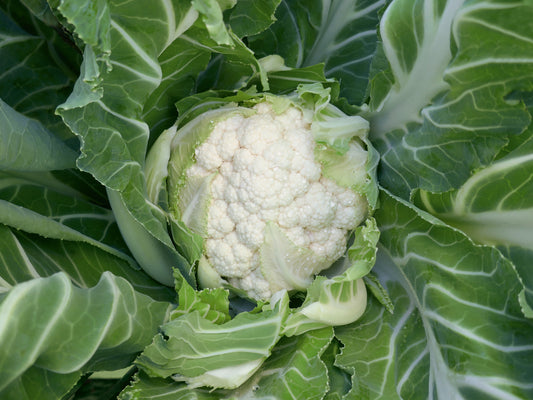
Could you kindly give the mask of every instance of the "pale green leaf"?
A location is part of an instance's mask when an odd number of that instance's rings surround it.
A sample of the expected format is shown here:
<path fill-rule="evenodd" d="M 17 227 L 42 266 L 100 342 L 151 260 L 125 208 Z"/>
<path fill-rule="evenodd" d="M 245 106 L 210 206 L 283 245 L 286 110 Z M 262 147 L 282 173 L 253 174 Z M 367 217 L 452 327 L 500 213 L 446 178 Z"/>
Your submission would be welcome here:
<path fill-rule="evenodd" d="M 0 174 L 0 223 L 48 238 L 76 241 L 87 243 L 106 251 L 129 262 L 135 268 L 136 264 L 127 251 L 117 228 L 114 217 L 109 209 L 94 205 L 80 194 L 53 178 L 43 182 L 38 181 L 42 174 L 35 175 L 6 172 Z"/>
<path fill-rule="evenodd" d="M 328 387 L 328 378 L 327 369 L 321 357 L 333 338 L 333 331 L 330 327 L 289 338 L 282 338 L 274 348 L 269 358 L 249 381 L 231 394 L 231 398 L 257 400 L 277 399 L 296 400 L 300 399 L 319 400 L 323 398 Z"/>
<path fill-rule="evenodd" d="M 169 303 L 156 302 L 146 296 L 136 293 L 127 281 L 105 272 L 97 286 L 87 289 L 75 287 L 63 272 L 48 278 L 38 278 L 16 285 L 0 299 L 0 378 L 0 394 L 5 392 L 13 394 L 15 389 L 25 391 L 23 382 L 31 382 L 31 371 L 27 379 L 22 377 L 33 366 L 58 374 L 70 374 L 97 369 L 108 369 L 125 367 L 129 364 L 136 353 L 142 350 L 151 339 L 157 328 L 166 319 Z M 66 382 L 72 387 L 72 379 L 65 375 Z"/>
<path fill-rule="evenodd" d="M 201 317 L 209 321 L 219 324 L 227 322 L 231 319 L 229 312 L 229 294 L 227 290 L 220 288 L 211 289 L 209 288 L 197 291 L 189 285 L 179 273 L 175 272 L 174 274 L 176 282 L 176 290 L 178 294 L 179 302 L 178 306 L 170 315 L 171 320 L 176 319 L 183 315 L 197 311 Z"/>
<path fill-rule="evenodd" d="M 166 379 L 150 377 L 141 371 L 135 376 L 131 385 L 124 390 L 119 397 L 120 400 L 211 400 L 221 400 L 223 397 L 219 391 L 214 391 L 208 388 L 201 388 L 191 389 L 187 384 L 175 382 L 170 379 Z"/>
<path fill-rule="evenodd" d="M 287 311 L 287 297 L 279 302 L 273 310 L 264 310 L 259 313 L 241 313 L 230 321 L 219 325 L 201 317 L 198 311 L 185 314 L 165 324 L 162 328 L 162 334 L 156 337 L 153 344 L 147 347 L 136 363 L 151 376 L 164 378 L 172 376 L 175 380 L 188 382 L 192 387 L 206 386 L 224 388 L 236 388 L 249 378 L 261 365 L 270 354 L 272 348 L 279 339 Z"/>

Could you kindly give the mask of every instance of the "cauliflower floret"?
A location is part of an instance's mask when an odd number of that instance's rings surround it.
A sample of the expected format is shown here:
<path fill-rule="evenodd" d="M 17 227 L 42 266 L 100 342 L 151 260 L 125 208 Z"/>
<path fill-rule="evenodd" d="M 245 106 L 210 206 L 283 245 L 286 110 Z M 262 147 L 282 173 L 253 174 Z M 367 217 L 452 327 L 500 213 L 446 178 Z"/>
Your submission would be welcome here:
<path fill-rule="evenodd" d="M 238 195 L 236 190 L 231 184 L 227 184 L 224 189 L 223 195 L 223 199 L 227 202 L 237 202 L 238 200 Z"/>
<path fill-rule="evenodd" d="M 227 203 L 223 200 L 214 200 L 209 208 L 208 214 L 207 233 L 209 236 L 217 238 L 223 237 L 227 234 L 233 231 L 235 227 L 234 223 L 228 214 L 228 208 Z"/>
<path fill-rule="evenodd" d="M 258 249 L 262 243 L 264 239 L 263 231 L 266 224 L 259 216 L 255 214 L 251 214 L 247 219 L 237 223 L 236 226 L 236 231 L 238 236 L 243 243 L 247 246 L 252 249 Z"/>
<path fill-rule="evenodd" d="M 239 141 L 237 137 L 237 131 L 226 128 L 225 130 L 219 146 L 217 150 L 218 150 L 219 157 L 223 160 L 228 162 L 231 161 L 237 149 L 239 149 L 240 145 Z"/>
<path fill-rule="evenodd" d="M 353 228 L 351 227 L 358 226 L 367 217 L 368 207 L 366 200 L 363 196 L 351 192 L 354 196 L 354 200 L 352 204 L 348 205 L 345 205 L 341 202 L 339 202 L 340 206 L 337 210 L 333 223 L 336 227 L 348 230 Z"/>
<path fill-rule="evenodd" d="M 241 279 L 229 279 L 229 283 L 234 287 L 238 287 L 246 291 L 251 298 L 260 299 L 265 299 L 271 297 L 272 293 L 268 281 L 264 277 L 261 272 L 259 268 L 253 270 L 246 276 Z"/>
<path fill-rule="evenodd" d="M 332 194 L 325 189 L 321 178 L 321 182 L 316 182 L 311 184 L 309 189 L 305 194 L 294 201 L 294 206 L 300 214 L 300 223 L 308 227 L 319 229 L 321 227 L 329 226 L 335 215 L 338 203 Z"/>
<path fill-rule="evenodd" d="M 252 154 L 249 149 L 245 147 L 241 147 L 235 152 L 234 159 L 233 163 L 235 170 L 240 171 L 245 170 L 252 169 L 256 162 L 257 161 L 261 162 L 265 161 L 255 155 Z"/>
<path fill-rule="evenodd" d="M 262 114 L 249 117 L 243 125 L 239 136 L 241 146 L 247 148 L 253 155 L 261 155 L 267 147 L 281 138 L 282 127 L 274 120 L 270 114 Z"/>
<path fill-rule="evenodd" d="M 234 223 L 238 223 L 247 220 L 250 215 L 250 214 L 243 206 L 240 202 L 236 201 L 229 203 L 228 210 L 228 214 Z"/>
<path fill-rule="evenodd" d="M 222 276 L 230 278 L 242 278 L 248 275 L 254 258 L 253 252 L 240 242 L 235 232 L 232 232 L 221 239 L 206 239 L 206 254 L 216 271 Z"/>
<path fill-rule="evenodd" d="M 269 116 L 271 116 L 272 112 L 272 108 L 270 104 L 267 102 L 260 102 L 254 106 L 254 110 L 256 111 L 258 115 L 265 114 Z"/>
<path fill-rule="evenodd" d="M 300 225 L 300 213 L 298 209 L 292 205 L 288 205 L 290 206 L 285 207 L 281 210 L 280 210 L 278 223 L 281 227 L 288 229 L 296 227 Z"/>
<path fill-rule="evenodd" d="M 187 171 L 187 176 L 190 177 L 202 177 L 206 176 L 210 174 L 210 171 L 206 169 L 198 164 L 193 164 Z"/>
<path fill-rule="evenodd" d="M 290 169 L 291 165 L 291 160 L 286 155 L 293 153 L 293 149 L 291 147 L 289 142 L 285 140 L 281 139 L 267 147 L 263 153 L 263 157 L 269 162 L 269 165 L 275 168 Z"/>
<path fill-rule="evenodd" d="M 218 174 L 219 175 L 216 175 L 211 184 L 211 192 L 213 199 L 215 199 L 224 200 L 226 195 L 226 191 L 228 187 L 232 187 L 227 184 L 226 180 L 222 175 Z"/>
<path fill-rule="evenodd" d="M 333 228 L 329 227 L 318 231 L 308 230 L 308 235 L 310 242 L 309 248 L 312 250 L 318 255 L 328 260 L 333 261 L 340 257 L 344 252 L 346 244 L 346 231 L 342 229 Z"/>
<path fill-rule="evenodd" d="M 256 114 L 248 117 L 236 115 L 216 124 L 211 135 L 195 152 L 196 162 L 187 172 L 188 176 L 199 175 L 203 176 L 218 172 L 211 184 L 211 203 L 209 207 L 206 244 L 206 255 L 213 268 L 233 286 L 245 290 L 251 298 L 262 299 L 270 298 L 273 290 L 260 268 L 260 249 L 265 241 L 265 228 L 269 222 L 275 224 L 292 244 L 303 249 L 310 249 L 318 259 L 332 262 L 343 254 L 347 240 L 347 233 L 354 228 L 366 217 L 367 203 L 363 197 L 329 179 L 322 176 L 322 167 L 314 158 L 315 142 L 308 122 L 297 108 L 291 107 L 277 116 L 268 101 L 255 105 Z"/>
<path fill-rule="evenodd" d="M 230 162 L 222 162 L 219 169 L 220 174 L 224 177 L 227 178 L 232 175 L 233 171 L 233 164 Z"/>
<path fill-rule="evenodd" d="M 263 175 L 258 176 L 251 174 L 252 179 L 247 182 L 247 190 L 248 189 L 252 199 L 252 201 L 259 202 L 266 208 L 271 208 L 276 205 L 276 198 L 271 195 L 275 193 L 276 194 L 280 192 L 283 188 L 283 182 L 276 180 L 273 176 Z"/>
<path fill-rule="evenodd" d="M 295 197 L 301 196 L 306 193 L 309 187 L 310 183 L 305 177 L 298 173 L 291 171 L 288 179 L 287 186 L 290 187 Z"/>
<path fill-rule="evenodd" d="M 308 247 L 310 242 L 310 237 L 307 233 L 306 235 L 305 229 L 299 226 L 284 230 L 289 240 L 291 240 L 296 246 L 303 247 Z"/>
<path fill-rule="evenodd" d="M 197 163 L 200 166 L 209 171 L 215 170 L 221 165 L 223 161 L 218 154 L 217 147 L 216 143 L 206 142 L 197 148 L 195 152 Z"/>
<path fill-rule="evenodd" d="M 235 262 L 232 250 L 230 245 L 227 241 L 225 237 L 220 238 L 208 238 L 205 242 L 206 250 L 206 254 L 216 271 L 222 276 L 230 276 L 245 275 L 247 271 L 237 271 L 235 267 Z"/>
<path fill-rule="evenodd" d="M 276 119 L 286 131 L 302 128 L 309 129 L 309 123 L 304 120 L 302 112 L 298 109 L 294 107 L 289 107 L 286 111 L 279 115 L 278 115 Z"/>

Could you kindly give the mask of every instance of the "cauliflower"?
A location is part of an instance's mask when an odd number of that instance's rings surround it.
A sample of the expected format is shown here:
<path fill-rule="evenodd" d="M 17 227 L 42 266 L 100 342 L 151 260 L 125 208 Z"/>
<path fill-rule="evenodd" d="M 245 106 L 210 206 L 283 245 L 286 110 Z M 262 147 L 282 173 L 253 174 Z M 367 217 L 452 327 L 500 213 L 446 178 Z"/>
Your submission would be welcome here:
<path fill-rule="evenodd" d="M 178 266 L 186 275 L 195 272 L 200 287 L 225 287 L 251 299 L 268 301 L 279 291 L 307 291 L 307 303 L 317 301 L 323 285 L 331 292 L 316 314 L 320 318 L 356 293 L 354 283 L 366 273 L 361 263 L 352 256 L 357 251 L 347 251 L 349 238 L 353 237 L 354 248 L 374 241 L 376 228 L 371 215 L 376 203 L 377 193 L 374 170 L 377 160 L 375 151 L 367 140 L 368 122 L 361 117 L 347 115 L 329 103 L 331 91 L 319 84 L 309 84 L 288 95 L 280 96 L 265 93 L 239 92 L 234 96 L 198 99 L 187 105 L 186 111 L 174 126 L 163 132 L 151 148 L 146 163 L 148 198 L 167 218 L 179 259 Z M 329 278 L 315 276 L 334 274 Z"/>
<path fill-rule="evenodd" d="M 214 176 L 210 184 L 205 241 L 205 254 L 208 262 L 217 273 L 234 287 L 244 290 L 251 298 L 268 300 L 275 291 L 282 289 L 304 289 L 316 274 L 342 256 L 346 248 L 348 234 L 367 217 L 368 207 L 365 197 L 323 175 L 321 165 L 315 158 L 316 143 L 311 130 L 311 124 L 297 107 L 292 106 L 277 115 L 270 102 L 264 101 L 253 106 L 253 115 L 245 116 L 237 113 L 215 123 L 209 136 L 194 152 L 194 163 L 185 172 L 185 181 L 199 181 Z M 312 262 L 295 271 L 301 284 L 269 274 L 268 257 L 261 257 L 264 247 L 267 224 L 272 224 L 280 229 L 273 232 L 289 242 L 286 250 L 294 254 L 304 253 Z M 366 178 L 365 162 L 357 164 L 358 170 L 353 172 L 362 183 Z M 366 161 L 366 151 L 357 143 L 359 157 Z M 284 260 L 278 257 L 277 262 L 287 264 L 291 257 Z M 286 265 L 289 269 L 296 266 Z"/>

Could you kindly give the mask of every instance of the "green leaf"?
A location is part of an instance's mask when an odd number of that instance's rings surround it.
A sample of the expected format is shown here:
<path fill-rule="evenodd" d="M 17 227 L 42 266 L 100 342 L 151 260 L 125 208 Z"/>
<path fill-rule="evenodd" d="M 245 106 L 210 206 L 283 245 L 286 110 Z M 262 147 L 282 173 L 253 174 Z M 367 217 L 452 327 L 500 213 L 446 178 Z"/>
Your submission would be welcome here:
<path fill-rule="evenodd" d="M 237 2 L 230 15 L 229 24 L 237 36 L 242 37 L 258 34 L 270 26 L 276 19 L 273 14 L 282 0 L 270 0 L 258 2 L 253 0 L 242 0 Z"/>
<path fill-rule="evenodd" d="M 136 377 L 132 385 L 124 390 L 120 397 L 121 400 L 150 399 L 154 398 L 166 400 L 189 399 L 199 400 L 218 399 L 234 400 L 271 399 L 322 399 L 328 387 L 328 371 L 322 357 L 333 337 L 332 328 L 326 328 L 304 334 L 300 336 L 282 339 L 273 349 L 269 358 L 253 376 L 237 389 L 233 390 L 210 389 L 190 386 L 167 379 L 150 377 L 141 371 Z"/>
<path fill-rule="evenodd" d="M 147 347 L 136 363 L 151 376 L 165 378 L 170 376 L 179 381 L 185 381 L 193 387 L 206 386 L 226 388 L 234 388 L 239 386 L 253 374 L 270 354 L 272 347 L 279 340 L 282 326 L 286 317 L 288 298 L 284 297 L 273 310 L 264 310 L 259 313 L 241 313 L 230 321 L 219 325 L 201 317 L 198 311 L 186 314 L 163 325 L 161 335 L 156 336 L 154 343 Z"/>
<path fill-rule="evenodd" d="M 125 248 L 124 243 L 118 232 L 114 217 L 110 210 L 94 205 L 73 190 L 54 180 L 39 182 L 40 175 L 7 173 L 0 173 L 0 223 L 48 238 L 84 242 L 97 247 L 129 262 L 132 266 L 138 267 Z"/>
<path fill-rule="evenodd" d="M 283 56 L 288 67 L 308 67 L 321 63 L 325 63 L 325 75 L 329 78 L 335 78 L 341 82 L 341 96 L 346 98 L 353 104 L 362 104 L 367 87 L 371 60 L 376 47 L 377 37 L 376 28 L 378 24 L 378 11 L 385 5 L 385 1 L 347 1 L 339 0 L 335 1 L 315 0 L 311 1 L 295 0 L 284 0 L 277 8 L 275 15 L 277 21 L 261 34 L 249 38 L 250 47 L 260 58 L 274 53 Z"/>
<path fill-rule="evenodd" d="M 150 95 L 143 107 L 142 119 L 150 126 L 151 138 L 156 138 L 159 133 L 174 124 L 178 117 L 175 105 L 177 100 L 193 94 L 197 82 L 198 74 L 205 69 L 211 56 L 210 51 L 199 46 L 194 46 L 185 38 L 177 37 L 164 51 L 158 58 L 162 72 L 162 79 L 160 84 Z M 186 15 L 183 19 L 184 30 L 194 15 L 190 9 L 183 11 Z"/>
<path fill-rule="evenodd" d="M 305 84 L 320 83 L 325 87 L 330 87 L 334 88 L 335 92 L 339 92 L 335 81 L 328 79 L 324 76 L 324 68 L 323 64 L 318 64 L 316 65 L 299 68 L 291 68 L 287 67 L 282 69 L 270 70 L 267 69 L 270 89 L 270 92 L 276 94 L 287 94 L 295 91 L 300 84 Z M 264 59 L 260 59 L 260 62 L 264 63 Z"/>
<path fill-rule="evenodd" d="M 519 246 L 506 246 L 500 245 L 498 247 L 503 254 L 514 263 L 516 269 L 524 288 L 519 295 L 519 299 L 524 315 L 529 318 L 533 318 L 533 270 L 531 267 L 531 260 L 533 256 L 533 251 Z"/>
<path fill-rule="evenodd" d="M 52 400 L 62 399 L 75 387 L 81 376 L 81 372 L 78 371 L 70 373 L 64 374 L 55 373 L 48 370 L 33 366 L 26 370 L 24 374 L 17 378 L 7 386 L 4 390 L 0 391 L 3 400 L 31 400 L 33 399 Z"/>
<path fill-rule="evenodd" d="M 134 377 L 132 384 L 123 391 L 119 397 L 120 400 L 149 400 L 153 399 L 162 400 L 219 400 L 223 398 L 221 392 L 206 388 L 198 388 L 192 389 L 185 383 L 178 383 L 170 379 L 165 379 L 150 377 L 141 371 Z"/>
<path fill-rule="evenodd" d="M 85 288 L 91 287 L 97 284 L 102 274 L 107 271 L 124 278 L 139 292 L 158 300 L 167 301 L 174 301 L 175 294 L 171 289 L 161 285 L 150 278 L 142 271 L 134 269 L 125 261 L 95 247 L 82 242 L 49 239 L 19 231 L 0 225 L 0 252 L 2 256 L 0 263 L 0 292 L 6 291 L 17 284 L 23 282 L 40 277 L 47 277 L 59 272 L 65 272 L 77 286 Z"/>
<path fill-rule="evenodd" d="M 167 300 L 172 299 L 172 291 L 159 285 L 138 269 L 136 262 L 132 259 L 120 234 L 113 215 L 107 207 L 97 206 L 95 202 L 103 202 L 101 188 L 86 176 L 71 170 L 51 173 L 0 173 L 0 220 L 13 228 L 1 225 L 1 242 L 0 279 L 4 288 L 9 288 L 19 283 L 33 278 L 49 276 L 57 272 L 65 272 L 79 287 L 89 287 L 97 284 L 103 272 L 108 270 L 127 279 L 136 289 L 153 297 Z"/>
<path fill-rule="evenodd" d="M 400 0 L 392 3 L 385 12 L 381 21 L 382 46 L 380 53 L 386 57 L 388 67 L 374 75 L 372 83 L 369 120 L 371 125 L 370 137 L 382 155 L 380 181 L 383 186 L 407 199 L 413 188 L 422 188 L 429 191 L 444 191 L 460 186 L 475 169 L 490 164 L 512 135 L 520 134 L 530 123 L 531 117 L 522 103 L 506 99 L 515 90 L 527 91 L 533 89 L 533 66 L 531 59 L 533 44 L 530 39 L 533 23 L 529 17 L 533 11 L 531 3 L 515 1 L 503 4 L 496 1 L 476 1 L 464 3 L 460 1 L 432 1 L 414 2 Z M 378 63 L 383 63 L 383 59 L 378 57 Z"/>
<path fill-rule="evenodd" d="M 341 350 L 341 345 L 338 340 L 334 339 L 320 357 L 327 368 L 328 384 L 328 391 L 323 400 L 341 400 L 351 388 L 351 384 L 350 375 L 335 365 L 337 356 Z"/>
<path fill-rule="evenodd" d="M 374 297 L 370 296 L 365 313 L 358 323 L 336 328 L 334 333 L 343 345 L 340 355 L 337 356 L 336 365 L 351 375 L 351 389 L 346 398 L 356 399 L 361 397 L 392 400 L 401 398 L 426 399 L 430 397 L 428 392 L 431 382 L 428 376 L 429 372 L 427 341 L 421 319 L 407 293 L 400 284 L 389 278 L 387 289 L 394 300 L 395 314 L 390 314 Z M 383 270 L 398 268 L 391 261 L 385 266 L 381 255 L 374 270 L 383 266 Z M 410 387 L 417 390 L 416 395 L 408 392 L 402 393 Z"/>
<path fill-rule="evenodd" d="M 439 398 L 486 398 L 494 399 L 531 397 L 533 388 L 529 385 L 533 367 L 528 361 L 533 355 L 531 340 L 533 333 L 533 323 L 522 316 L 517 294 L 523 289 L 511 263 L 494 248 L 476 245 L 465 235 L 403 201 L 383 192 L 381 199 L 381 208 L 374 214 L 380 222 L 381 232 L 379 256 L 374 271 L 395 302 L 394 314 L 390 314 L 374 299 L 370 297 L 369 306 L 360 323 L 336 329 L 337 336 L 344 345 L 342 355 L 337 358 L 338 365 L 353 373 L 353 395 L 387 399 L 401 398 L 426 399 L 435 396 Z"/>
<path fill-rule="evenodd" d="M 25 1 L 26 8 L 17 0 L 5 0 L 0 5 L 0 71 L 0 92 L 3 101 L 17 112 L 33 120 L 29 125 L 42 125 L 41 130 L 46 130 L 62 139 L 73 138 L 71 132 L 54 113 L 55 108 L 68 97 L 76 77 L 81 59 L 79 51 L 74 47 L 68 33 L 61 30 L 59 23 L 51 13 L 46 1 Z M 8 129 L 10 125 L 3 122 L 0 125 L 2 129 Z M 13 127 L 18 125 L 13 120 Z"/>
<path fill-rule="evenodd" d="M 223 288 L 207 289 L 197 291 L 189 285 L 179 273 L 175 272 L 174 276 L 176 280 L 176 290 L 178 293 L 179 303 L 177 308 L 171 313 L 170 318 L 172 320 L 192 312 L 197 311 L 200 315 L 200 317 L 216 324 L 220 324 L 228 322 L 231 318 L 229 312 L 229 292 Z"/>
<path fill-rule="evenodd" d="M 0 170 L 27 171 L 48 171 L 74 167 L 77 153 L 37 121 L 26 117 L 16 111 L 0 99 Z"/>
<path fill-rule="evenodd" d="M 298 246 L 291 242 L 281 229 L 275 223 L 268 222 L 264 230 L 264 240 L 259 249 L 260 257 L 260 266 L 262 274 L 268 282 L 272 291 L 297 289 L 304 290 L 311 284 L 314 275 L 328 266 L 330 262 L 318 256 L 310 249 Z"/>
<path fill-rule="evenodd" d="M 258 80 L 263 90 L 268 91 L 269 87 L 265 72 L 256 57 L 253 51 L 234 33 L 229 30 L 229 37 L 231 41 L 227 43 L 218 43 L 210 37 L 203 27 L 195 25 L 182 36 L 191 46 L 207 50 L 213 53 L 213 58 L 207 68 L 199 77 L 197 92 L 214 89 L 225 90 L 232 90 L 241 89 L 247 86 L 250 82 L 254 82 Z"/>
<path fill-rule="evenodd" d="M 177 220 L 173 217 L 170 217 L 171 230 L 173 239 L 178 253 L 182 255 L 186 258 L 190 265 L 195 265 L 202 256 L 204 248 L 204 238 L 200 235 L 194 232 L 181 221 Z"/>
<path fill-rule="evenodd" d="M 321 329 L 290 338 L 284 336 L 274 348 L 269 358 L 250 380 L 234 392 L 231 393 L 231 398 L 244 399 L 280 399 L 295 400 L 299 399 L 318 400 L 323 398 L 328 387 L 328 378 L 327 369 L 321 357 L 333 338 L 333 332 L 332 327 Z"/>
<path fill-rule="evenodd" d="M 368 218 L 365 226 L 360 226 L 355 230 L 353 243 L 348 250 L 348 254 L 339 260 L 330 268 L 324 271 L 322 276 L 317 276 L 307 290 L 306 297 L 301 307 L 293 312 L 289 317 L 284 327 L 284 334 L 288 336 L 298 335 L 304 332 L 323 327 L 349 324 L 359 319 L 365 310 L 367 299 L 366 287 L 362 278 L 368 274 L 375 262 L 377 242 L 379 238 L 379 232 L 373 218 Z"/>
<path fill-rule="evenodd" d="M 214 173 L 205 177 L 192 177 L 188 178 L 184 186 L 180 188 L 176 202 L 177 202 L 178 216 L 183 223 L 194 233 L 203 237 L 207 236 L 207 222 L 209 207 L 211 204 L 211 184 L 217 173 Z"/>
<path fill-rule="evenodd" d="M 388 312 L 393 313 L 394 311 L 394 304 L 389 294 L 379 281 L 379 279 L 374 274 L 370 273 L 364 277 L 364 281 L 367 289 L 371 292 L 375 299 L 379 301 L 387 310 Z"/>
<path fill-rule="evenodd" d="M 108 2 L 104 0 L 95 0 L 97 1 L 85 0 L 72 1 L 66 0 L 50 0 L 51 6 L 58 9 L 74 30 L 76 34 L 82 41 L 95 48 L 105 57 L 105 62 L 111 51 L 110 20 L 110 8 Z M 86 11 L 80 13 L 80 8 Z M 88 22 L 98 21 L 98 23 L 88 23 Z"/>
<path fill-rule="evenodd" d="M 461 230 L 477 242 L 498 247 L 514 264 L 524 285 L 524 291 L 521 295 L 524 302 L 525 311 L 533 306 L 533 269 L 530 264 L 533 254 L 533 239 L 531 233 L 533 222 L 533 129 L 530 125 L 528 130 L 514 140 L 513 148 L 489 166 L 476 172 L 459 189 L 440 194 L 420 191 L 415 194 L 414 203 L 451 225 Z"/>
<path fill-rule="evenodd" d="M 216 0 L 206 0 L 200 1 L 196 0 L 192 0 L 191 5 L 199 12 L 211 39 L 212 39 L 219 45 L 232 45 L 232 40 L 229 33 L 226 28 L 223 18 L 222 10 L 218 1 Z"/>
<path fill-rule="evenodd" d="M 147 274 L 159 282 L 170 287 L 174 282 L 172 274 L 172 268 L 177 268 L 190 283 L 194 285 L 195 279 L 193 272 L 193 266 L 171 246 L 158 240 L 140 223 L 136 220 L 127 208 L 118 192 L 108 190 L 108 196 L 115 217 L 116 217 L 122 236 L 127 243 L 135 259 Z M 158 228 L 162 229 L 164 227 L 163 216 L 159 221 Z M 165 233 L 166 237 L 169 241 L 168 233 Z"/>
<path fill-rule="evenodd" d="M 114 369 L 128 366 L 135 354 L 150 341 L 158 326 L 165 320 L 169 304 L 154 301 L 146 296 L 136 293 L 127 281 L 105 272 L 97 286 L 89 289 L 75 288 L 63 272 L 48 278 L 38 278 L 17 285 L 0 298 L 0 353 L 0 394 L 8 393 L 12 396 L 16 393 L 23 399 L 26 384 L 32 382 L 38 372 L 42 377 L 37 380 L 43 385 L 45 375 L 52 374 L 53 382 L 68 384 L 67 391 L 72 387 L 73 379 L 67 375 L 63 378 L 57 374 L 76 374 L 97 369 Z M 39 372 L 30 369 L 34 365 L 43 370 Z"/>
<path fill-rule="evenodd" d="M 53 25 L 57 23 L 57 21 L 52 12 L 46 0 L 21 0 L 24 6 L 28 8 L 32 15 L 36 17 L 43 22 L 48 25 Z"/>
<path fill-rule="evenodd" d="M 171 284 L 171 266 L 181 267 L 182 262 L 175 252 L 161 212 L 147 202 L 143 168 L 149 133 L 148 126 L 141 119 L 143 107 L 149 96 L 160 84 L 162 75 L 158 57 L 182 32 L 182 21 L 186 25 L 190 23 L 180 6 L 157 2 L 147 8 L 142 1 L 124 3 L 101 1 L 92 5 L 93 14 L 78 15 L 80 1 L 64 0 L 58 8 L 74 27 L 75 31 L 86 44 L 81 74 L 70 97 L 58 110 L 65 122 L 82 140 L 82 154 L 78 160 L 78 168 L 92 174 L 107 187 L 120 192 L 113 204 L 126 209 L 121 214 L 124 218 L 123 233 L 131 229 L 138 233 L 145 231 L 141 236 L 158 248 L 168 247 L 162 264 L 143 262 L 147 259 L 140 257 L 140 264 L 144 267 L 153 265 L 156 270 L 167 270 L 161 281 Z M 129 246 L 133 249 L 135 245 L 132 241 Z M 183 273 L 188 273 L 184 266 Z"/>
<path fill-rule="evenodd" d="M 367 160 L 367 154 L 360 144 L 353 142 L 348 144 L 348 150 L 343 154 L 339 154 L 335 149 L 327 147 L 315 149 L 315 157 L 322 165 L 322 171 L 323 175 L 333 180 L 338 184 L 345 187 L 349 187 L 355 190 L 363 191 L 367 178 L 366 164 Z"/>

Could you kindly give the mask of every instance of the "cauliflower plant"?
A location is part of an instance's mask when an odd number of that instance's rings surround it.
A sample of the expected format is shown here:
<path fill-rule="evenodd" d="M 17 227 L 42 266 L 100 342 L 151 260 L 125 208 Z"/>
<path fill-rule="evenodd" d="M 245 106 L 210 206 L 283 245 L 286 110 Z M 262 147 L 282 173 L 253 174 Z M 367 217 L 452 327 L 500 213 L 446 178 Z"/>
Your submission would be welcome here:
<path fill-rule="evenodd" d="M 372 207 L 369 201 L 374 184 L 369 171 L 369 156 L 366 138 L 368 123 L 360 117 L 349 117 L 327 102 L 327 90 L 323 89 L 318 98 L 312 87 L 291 96 L 255 95 L 237 104 L 228 100 L 221 107 L 200 113 L 178 129 L 174 127 L 165 132 L 154 145 L 147 162 L 148 182 L 156 182 L 148 188 L 152 201 L 161 205 L 162 185 L 168 201 L 161 206 L 168 210 L 176 244 L 183 249 L 192 264 L 197 264 L 200 285 L 205 287 L 229 286 L 255 300 L 267 300 L 280 290 L 305 290 L 311 285 L 315 276 L 345 255 L 350 234 L 371 215 Z M 194 242 L 198 251 L 191 251 Z"/>

